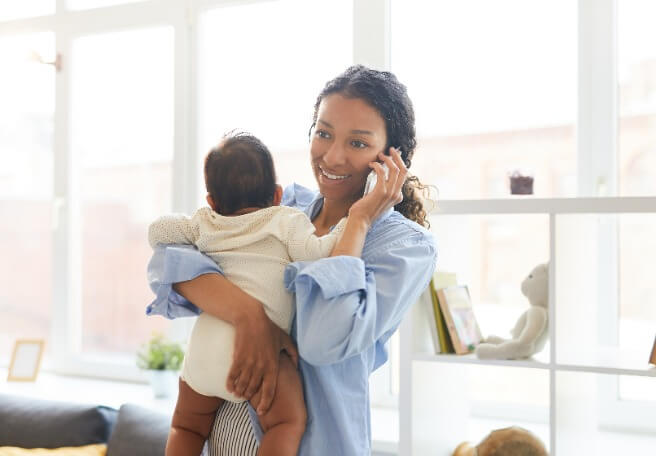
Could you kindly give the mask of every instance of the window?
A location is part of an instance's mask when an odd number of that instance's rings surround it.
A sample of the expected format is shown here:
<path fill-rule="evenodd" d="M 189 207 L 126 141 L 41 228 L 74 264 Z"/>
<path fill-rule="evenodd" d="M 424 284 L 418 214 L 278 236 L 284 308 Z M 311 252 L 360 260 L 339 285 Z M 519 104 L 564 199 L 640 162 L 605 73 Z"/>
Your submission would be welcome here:
<path fill-rule="evenodd" d="M 650 19 L 656 15 L 656 4 L 648 0 L 620 0 L 618 4 L 618 68 L 619 90 L 619 168 L 620 194 L 629 196 L 656 195 L 656 118 L 656 48 L 653 44 L 656 40 L 656 32 Z"/>
<path fill-rule="evenodd" d="M 656 100 L 656 48 L 652 45 L 656 39 L 656 33 L 651 26 L 648 18 L 656 13 L 656 6 L 653 2 L 637 0 L 623 0 L 618 3 L 617 29 L 618 43 L 619 120 L 619 186 L 621 195 L 640 196 L 656 194 Z M 656 290 L 645 266 L 645 259 L 656 255 L 656 243 L 653 238 L 656 220 L 653 215 L 627 216 L 619 218 L 619 258 L 621 275 L 619 285 L 619 345 L 624 348 L 643 351 L 653 340 L 653 329 L 656 324 Z M 618 398 L 632 400 L 647 399 L 656 400 L 654 393 L 643 379 L 624 377 L 619 380 Z"/>
<path fill-rule="evenodd" d="M 420 2 L 395 0 L 392 4 L 391 53 L 392 69 L 406 85 L 414 104 L 417 123 L 418 147 L 410 172 L 418 175 L 423 182 L 437 186 L 440 199 L 509 198 L 509 174 L 516 170 L 534 176 L 534 194 L 540 198 L 576 195 L 576 148 L 575 125 L 577 104 L 576 75 L 577 11 L 575 2 L 517 1 Z M 458 281 L 470 286 L 483 334 L 506 335 L 526 306 L 526 299 L 520 292 L 520 283 L 535 265 L 549 260 L 549 221 L 545 216 L 438 217 L 431 220 L 436 239 L 449 239 L 441 243 L 438 270 L 459 272 Z M 481 376 L 471 376 L 470 383 L 476 413 L 489 414 L 500 400 L 497 385 L 505 383 L 519 386 L 512 393 L 526 412 L 526 418 L 544 417 L 544 402 L 534 391 L 547 388 L 548 378 L 538 375 L 535 381 L 526 381 L 527 371 L 520 369 L 506 369 L 498 372 L 494 386 Z"/>
<path fill-rule="evenodd" d="M 0 74 L 0 162 L 0 248 L 3 259 L 0 263 L 0 275 L 3 279 L 0 292 L 0 354 L 10 353 L 15 339 L 21 337 L 49 337 L 51 328 L 52 300 L 52 275 L 53 253 L 52 234 L 53 224 L 58 222 L 53 217 L 53 131 L 55 82 L 53 66 L 37 63 L 36 57 L 48 62 L 54 59 L 54 36 L 51 32 L 0 38 L 0 60 L 4 64 Z"/>
<path fill-rule="evenodd" d="M 574 123 L 576 116 L 576 25 L 577 17 L 576 2 L 566 1 L 520 0 L 488 1 L 482 0 L 421 2 L 395 0 L 392 4 L 391 53 L 392 69 L 407 86 L 415 107 L 419 145 L 411 171 L 424 181 L 436 185 L 441 198 L 499 198 L 509 195 L 507 175 L 516 170 L 534 175 L 534 194 L 543 197 L 572 196 L 576 191 L 576 152 Z"/>
<path fill-rule="evenodd" d="M 82 236 L 82 352 L 133 353 L 155 327 L 161 329 L 168 323 L 163 318 L 144 318 L 145 305 L 153 299 L 145 278 L 146 266 L 152 252 L 147 240 L 147 226 L 157 216 L 171 212 L 171 195 L 173 143 L 173 31 L 169 26 L 80 37 L 73 42 L 72 63 L 72 153 L 79 158 Z"/>
<path fill-rule="evenodd" d="M 352 63 L 352 0 L 331 1 L 330 7 L 318 7 L 316 3 L 297 0 L 284 0 L 218 8 L 202 13 L 199 30 L 199 154 L 202 159 L 212 146 L 216 145 L 225 132 L 232 129 L 245 130 L 260 138 L 272 152 L 279 183 L 284 187 L 294 182 L 313 188 L 317 188 L 309 164 L 308 132 L 312 121 L 314 102 L 324 84 Z M 204 184 L 200 194 L 205 195 Z M 246 22 L 249 29 L 243 30 Z M 203 173 L 200 165 L 197 172 Z"/>

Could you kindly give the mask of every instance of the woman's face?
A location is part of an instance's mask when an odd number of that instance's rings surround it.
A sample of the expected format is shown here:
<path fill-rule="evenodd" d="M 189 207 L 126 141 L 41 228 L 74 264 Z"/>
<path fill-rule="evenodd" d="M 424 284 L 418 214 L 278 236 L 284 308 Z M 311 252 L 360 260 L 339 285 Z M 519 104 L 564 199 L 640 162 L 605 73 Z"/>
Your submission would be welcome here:
<path fill-rule="evenodd" d="M 313 171 L 321 193 L 326 199 L 347 202 L 351 202 L 361 197 L 367 176 L 371 170 L 369 163 L 376 160 L 379 152 L 383 151 L 387 141 L 385 124 L 383 119 L 377 111 L 363 100 L 356 98 L 347 98 L 339 94 L 333 94 L 323 98 L 318 109 L 317 122 L 312 132 L 311 141 L 311 156 Z"/>

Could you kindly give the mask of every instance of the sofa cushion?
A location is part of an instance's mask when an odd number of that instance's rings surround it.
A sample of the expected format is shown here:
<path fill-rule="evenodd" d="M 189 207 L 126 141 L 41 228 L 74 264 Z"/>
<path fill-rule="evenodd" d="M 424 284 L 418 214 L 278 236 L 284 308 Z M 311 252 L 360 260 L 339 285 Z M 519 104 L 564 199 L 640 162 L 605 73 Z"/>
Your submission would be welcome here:
<path fill-rule="evenodd" d="M 76 447 L 63 447 L 54 449 L 34 448 L 29 449 L 14 447 L 0 447 L 0 456 L 106 456 L 106 444 L 93 444 Z"/>
<path fill-rule="evenodd" d="M 13 446 L 27 448 L 55 448 L 69 446 L 79 446 L 98 443 L 106 443 L 117 415 L 117 411 L 108 407 L 43 400 L 25 397 L 0 394 L 0 446 Z"/>
<path fill-rule="evenodd" d="M 160 456 L 164 455 L 171 419 L 170 417 L 132 404 L 125 404 L 120 407 L 117 421 L 108 443 L 107 456 Z"/>

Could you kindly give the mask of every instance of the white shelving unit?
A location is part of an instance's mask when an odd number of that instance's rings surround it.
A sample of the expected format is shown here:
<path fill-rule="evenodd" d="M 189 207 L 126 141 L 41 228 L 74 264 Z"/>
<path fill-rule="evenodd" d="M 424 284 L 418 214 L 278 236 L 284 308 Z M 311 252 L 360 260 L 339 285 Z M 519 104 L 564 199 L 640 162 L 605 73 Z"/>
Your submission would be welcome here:
<path fill-rule="evenodd" d="M 467 365 L 508 367 L 543 370 L 549 375 L 549 444 L 551 455 L 556 454 L 558 436 L 557 389 L 557 374 L 567 372 L 656 378 L 656 368 L 648 365 L 646 356 L 609 347 L 594 347 L 590 350 L 570 353 L 569 346 L 567 352 L 559 353 L 557 323 L 573 317 L 569 310 L 557 306 L 557 298 L 567 292 L 567 286 L 559 285 L 558 257 L 559 246 L 558 229 L 559 217 L 564 215 L 591 214 L 656 213 L 656 197 L 565 198 L 543 199 L 521 197 L 517 199 L 483 200 L 452 200 L 439 202 L 439 209 L 431 213 L 432 217 L 465 216 L 524 214 L 542 214 L 549 217 L 550 280 L 549 287 L 549 349 L 538 355 L 536 360 L 479 360 L 473 355 L 460 356 L 447 354 L 438 355 L 418 352 L 415 333 L 413 326 L 422 316 L 416 305 L 401 326 L 400 343 L 399 452 L 401 456 L 430 454 L 434 455 L 449 454 L 462 439 L 462 428 L 469 416 L 462 403 L 467 400 L 461 382 Z M 437 239 L 443 246 L 449 239 Z M 564 312 L 560 317 L 556 312 Z"/>

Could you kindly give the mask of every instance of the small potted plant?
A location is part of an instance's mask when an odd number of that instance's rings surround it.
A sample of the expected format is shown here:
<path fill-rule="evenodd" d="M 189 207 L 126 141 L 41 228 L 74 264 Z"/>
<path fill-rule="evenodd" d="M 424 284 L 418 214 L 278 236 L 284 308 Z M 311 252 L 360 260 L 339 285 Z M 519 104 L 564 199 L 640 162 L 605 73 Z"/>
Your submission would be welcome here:
<path fill-rule="evenodd" d="M 154 396 L 158 398 L 164 397 L 168 397 L 176 390 L 177 377 L 177 373 L 180 369 L 184 356 L 184 352 L 181 344 L 166 339 L 163 334 L 154 332 L 149 342 L 143 345 L 137 354 L 137 366 L 150 372 L 150 381 Z"/>

